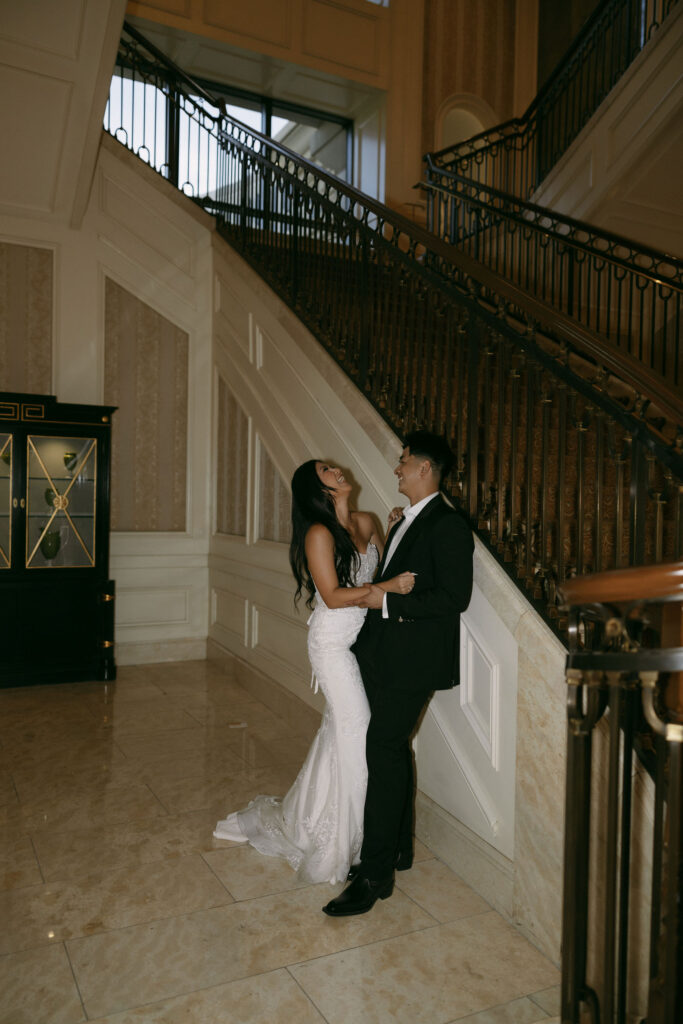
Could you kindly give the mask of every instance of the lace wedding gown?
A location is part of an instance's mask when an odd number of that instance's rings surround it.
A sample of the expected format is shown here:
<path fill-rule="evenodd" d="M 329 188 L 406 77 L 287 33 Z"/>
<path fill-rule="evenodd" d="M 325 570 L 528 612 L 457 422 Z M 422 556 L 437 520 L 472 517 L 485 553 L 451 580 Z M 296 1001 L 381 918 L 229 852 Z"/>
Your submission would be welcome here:
<path fill-rule="evenodd" d="M 295 782 L 284 797 L 258 796 L 243 810 L 237 813 L 238 825 L 253 847 L 263 854 L 280 857 L 288 861 L 303 882 L 345 881 L 350 865 L 358 859 L 362 840 L 363 813 L 367 781 L 365 742 L 370 713 L 358 665 L 350 649 L 363 623 L 366 611 L 359 608 L 329 609 L 316 593 L 316 606 L 309 620 L 308 651 L 315 678 L 326 699 L 322 722 Z M 370 544 L 354 575 L 354 586 L 372 581 L 378 562 L 378 551 Z M 228 819 L 217 824 L 214 836 L 221 839 L 221 827 Z"/>

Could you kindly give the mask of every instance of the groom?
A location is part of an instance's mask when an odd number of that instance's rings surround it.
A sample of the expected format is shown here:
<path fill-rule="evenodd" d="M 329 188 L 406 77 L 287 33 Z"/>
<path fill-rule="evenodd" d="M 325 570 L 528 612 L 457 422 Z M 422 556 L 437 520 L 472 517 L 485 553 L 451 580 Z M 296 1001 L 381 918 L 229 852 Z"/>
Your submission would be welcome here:
<path fill-rule="evenodd" d="M 377 899 L 386 899 L 393 891 L 395 867 L 402 871 L 412 866 L 413 798 L 413 771 L 410 738 L 433 689 L 447 689 L 459 683 L 459 620 L 470 599 L 472 585 L 473 539 L 469 526 L 458 512 L 444 501 L 439 492 L 442 479 L 452 466 L 453 456 L 444 438 L 426 431 L 409 433 L 395 473 L 399 490 L 411 503 L 392 527 L 374 585 L 362 604 L 370 609 L 354 646 L 370 706 L 371 718 L 367 736 L 368 785 L 364 818 L 364 836 L 360 865 L 349 872 L 350 885 L 322 909 L 330 916 L 350 916 L 370 911 Z M 381 582 L 407 570 L 416 574 L 413 592 L 403 595 L 384 592 Z"/>

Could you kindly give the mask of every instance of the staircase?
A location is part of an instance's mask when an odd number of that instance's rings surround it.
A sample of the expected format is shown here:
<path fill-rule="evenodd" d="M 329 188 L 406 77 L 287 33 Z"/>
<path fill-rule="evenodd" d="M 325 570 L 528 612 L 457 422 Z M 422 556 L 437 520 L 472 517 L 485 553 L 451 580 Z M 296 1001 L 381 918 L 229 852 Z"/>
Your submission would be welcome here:
<path fill-rule="evenodd" d="M 216 218 L 218 230 L 294 310 L 399 435 L 419 425 L 447 434 L 457 457 L 451 495 L 469 515 L 472 526 L 553 629 L 563 638 L 567 625 L 556 599 L 558 586 L 574 575 L 677 558 L 683 553 L 683 400 L 671 379 L 632 352 L 616 350 L 591 327 L 562 309 L 556 291 L 539 289 L 512 275 L 514 250 L 494 269 L 372 200 L 226 115 L 219 103 L 126 24 L 118 59 L 123 87 L 110 97 L 105 126 L 152 165 L 155 161 L 154 133 L 160 120 L 193 133 L 196 157 L 183 169 L 162 157 L 156 167 Z M 132 96 L 136 86 L 145 85 L 148 97 L 141 121 L 123 104 L 126 87 Z M 150 94 L 163 110 L 152 110 Z"/>
<path fill-rule="evenodd" d="M 591 644 L 593 628 L 589 614 L 578 633 L 560 596 L 573 576 L 648 565 L 683 558 L 683 401 L 670 360 L 668 324 L 679 317 L 680 264 L 641 250 L 601 249 L 604 236 L 568 237 L 562 224 L 550 225 L 549 216 L 489 185 L 476 196 L 481 222 L 463 220 L 459 246 L 415 225 L 228 116 L 222 106 L 126 24 L 118 58 L 118 83 L 111 93 L 104 126 L 214 217 L 219 232 L 287 303 L 398 435 L 419 426 L 446 433 L 457 458 L 450 494 L 468 516 L 474 530 L 548 624 L 565 643 Z M 602 321 L 576 315 L 586 280 L 577 269 L 590 255 L 611 267 L 597 301 L 592 292 L 585 308 L 623 312 L 627 340 L 636 321 L 662 342 L 619 345 L 601 330 Z M 561 276 L 549 279 L 550 262 L 521 258 L 529 239 L 553 236 L 575 250 L 572 286 L 568 256 Z M 156 149 L 157 124 L 194 140 L 194 158 L 182 165 Z M 497 216 L 518 201 L 517 250 L 494 236 Z M 622 280 L 629 264 L 635 290 L 640 279 L 653 283 L 613 300 L 613 280 Z M 582 1002 L 581 970 L 573 971 L 572 1006 Z M 137 88 L 147 91 L 144 105 L 133 103 Z"/>
<path fill-rule="evenodd" d="M 683 349 L 679 340 L 683 312 L 683 261 L 537 205 L 532 200 L 544 179 L 597 110 L 619 78 L 646 47 L 652 48 L 679 10 L 676 0 L 666 3 L 656 0 L 636 5 L 629 0 L 603 0 L 523 117 L 509 121 L 462 143 L 425 157 L 425 181 L 421 184 L 427 198 L 428 224 L 440 237 L 579 322 L 621 352 L 631 355 L 662 381 L 680 387 L 683 383 Z"/>

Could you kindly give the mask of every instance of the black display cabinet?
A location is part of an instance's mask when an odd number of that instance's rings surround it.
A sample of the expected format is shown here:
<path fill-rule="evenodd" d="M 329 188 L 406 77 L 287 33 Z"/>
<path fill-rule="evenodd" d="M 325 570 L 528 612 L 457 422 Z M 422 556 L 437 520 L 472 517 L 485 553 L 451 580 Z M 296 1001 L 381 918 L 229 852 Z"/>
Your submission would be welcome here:
<path fill-rule="evenodd" d="M 108 578 L 111 420 L 116 407 L 58 403 L 54 396 L 0 392 L 0 687 L 115 678 L 114 639 L 114 583 Z"/>

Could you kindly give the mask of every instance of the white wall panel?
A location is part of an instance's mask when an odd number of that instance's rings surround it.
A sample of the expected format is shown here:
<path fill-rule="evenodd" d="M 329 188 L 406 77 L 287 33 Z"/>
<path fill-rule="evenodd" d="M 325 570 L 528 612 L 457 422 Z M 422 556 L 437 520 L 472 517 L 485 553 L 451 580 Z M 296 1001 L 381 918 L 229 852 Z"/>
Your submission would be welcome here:
<path fill-rule="evenodd" d="M 431 702 L 418 736 L 417 751 L 421 790 L 474 832 L 506 856 L 512 858 L 514 851 L 517 681 L 517 641 L 476 584 L 470 605 L 461 618 L 461 685 L 453 690 L 436 692 Z"/>
<path fill-rule="evenodd" d="M 171 587 L 166 585 L 158 587 L 118 587 L 116 596 L 117 628 L 156 625 L 180 624 L 185 625 L 189 623 L 189 598 L 192 591 L 187 587 Z"/>
<path fill-rule="evenodd" d="M 11 158 L 4 158 L 0 166 L 0 212 L 47 219 L 60 224 L 79 223 L 90 189 L 111 73 L 127 0 L 99 0 L 95 3 L 84 0 L 33 0 L 24 4 L 6 1 L 0 13 L 0 135 Z"/>
<path fill-rule="evenodd" d="M 212 595 L 211 626 L 217 625 L 230 634 L 240 647 L 246 646 L 248 642 L 248 627 L 249 605 L 245 597 L 240 593 L 220 587 L 213 587 Z"/>

